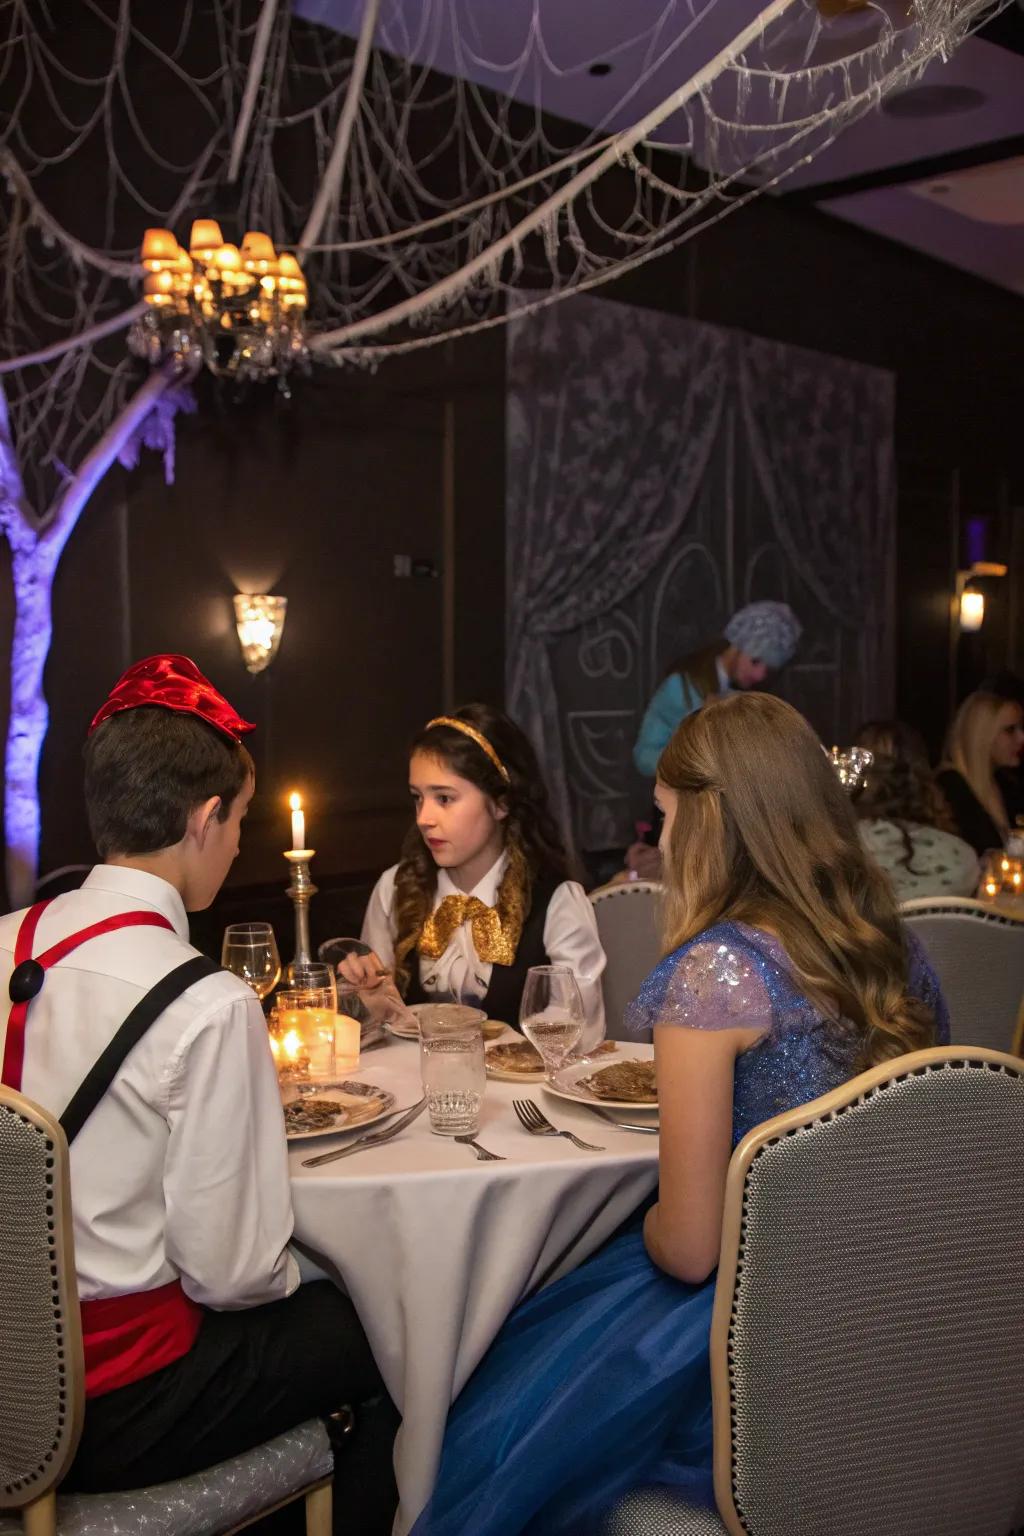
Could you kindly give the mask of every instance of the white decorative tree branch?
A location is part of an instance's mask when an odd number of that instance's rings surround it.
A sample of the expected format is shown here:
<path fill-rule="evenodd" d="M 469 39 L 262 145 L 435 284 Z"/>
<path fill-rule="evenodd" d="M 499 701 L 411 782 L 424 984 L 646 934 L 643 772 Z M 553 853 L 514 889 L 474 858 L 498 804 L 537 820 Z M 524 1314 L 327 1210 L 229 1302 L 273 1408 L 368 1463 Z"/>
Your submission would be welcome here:
<path fill-rule="evenodd" d="M 233 138 L 227 180 L 233 185 L 237 180 L 262 78 L 277 9 L 277 0 L 262 0 L 262 7 L 255 37 L 240 111 Z"/>
<path fill-rule="evenodd" d="M 38 872 L 40 825 L 38 778 L 41 750 L 49 723 L 44 687 L 44 671 L 52 637 L 52 586 L 59 560 L 88 500 L 120 450 L 174 379 L 173 373 L 161 370 L 151 374 L 90 451 L 44 523 L 34 524 L 28 511 L 11 435 L 5 397 L 0 387 L 0 523 L 11 547 L 15 613 L 12 647 L 10 711 L 6 746 L 4 816 L 8 897 L 18 907 L 31 901 Z"/>
<path fill-rule="evenodd" d="M 364 10 L 359 37 L 330 159 L 298 245 L 300 255 L 316 242 L 330 208 L 340 197 L 345 167 L 379 14 L 380 0 L 364 0 Z"/>
<path fill-rule="evenodd" d="M 688 80 L 630 128 L 615 136 L 601 154 L 528 214 L 513 229 L 436 284 L 384 310 L 311 339 L 311 351 L 327 351 L 367 334 L 372 334 L 436 308 L 463 292 L 477 277 L 495 270 L 505 255 L 519 248 L 527 236 L 543 228 L 599 177 L 655 131 L 666 120 L 703 91 L 771 25 L 798 0 L 771 0 L 770 4 L 725 47 Z"/>

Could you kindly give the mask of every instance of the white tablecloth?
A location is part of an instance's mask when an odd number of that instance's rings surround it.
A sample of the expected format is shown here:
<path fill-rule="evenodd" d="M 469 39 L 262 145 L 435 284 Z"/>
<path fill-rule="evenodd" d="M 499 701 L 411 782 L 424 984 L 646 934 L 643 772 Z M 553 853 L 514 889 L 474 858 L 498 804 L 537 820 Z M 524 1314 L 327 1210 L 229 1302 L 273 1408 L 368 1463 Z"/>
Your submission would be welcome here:
<path fill-rule="evenodd" d="M 482 1357 L 509 1312 L 524 1295 L 578 1266 L 656 1186 L 658 1138 L 615 1129 L 584 1108 L 553 1097 L 538 1084 L 488 1082 L 478 1138 L 485 1147 L 508 1158 L 505 1162 L 478 1162 L 472 1149 L 431 1133 L 426 1113 L 394 1141 L 315 1170 L 301 1167 L 302 1159 L 341 1143 L 324 1137 L 291 1146 L 296 1239 L 337 1271 L 359 1312 L 389 1391 L 404 1416 L 394 1455 L 401 1504 L 394 1531 L 405 1536 L 433 1489 L 448 1407 Z M 365 1056 L 357 1078 L 391 1089 L 403 1107 L 421 1097 L 418 1045 L 396 1043 Z M 521 1129 L 512 1109 L 513 1097 L 531 1097 L 554 1123 L 606 1149 L 601 1152 L 582 1152 L 566 1139 L 532 1137 Z"/>

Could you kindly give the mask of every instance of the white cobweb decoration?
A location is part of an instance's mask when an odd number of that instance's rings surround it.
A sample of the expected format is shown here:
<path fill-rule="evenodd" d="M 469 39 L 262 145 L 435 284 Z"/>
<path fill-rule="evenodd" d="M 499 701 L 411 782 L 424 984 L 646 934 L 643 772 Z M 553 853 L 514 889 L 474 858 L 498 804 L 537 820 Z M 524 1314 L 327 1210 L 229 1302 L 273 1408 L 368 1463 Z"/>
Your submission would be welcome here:
<path fill-rule="evenodd" d="M 136 253 L 145 226 L 169 226 L 185 239 L 193 216 L 217 217 L 232 241 L 252 227 L 299 253 L 309 282 L 311 349 L 320 362 L 365 364 L 504 322 L 509 292 L 528 289 L 532 308 L 611 280 L 673 248 L 792 171 L 892 89 L 908 84 L 996 7 L 979 0 L 773 0 L 677 0 L 618 6 L 604 53 L 630 62 L 619 94 L 598 126 L 582 127 L 544 115 L 538 104 L 544 80 L 584 71 L 590 60 L 558 58 L 544 21 L 570 0 L 502 0 L 504 54 L 488 58 L 479 34 L 479 0 L 328 0 L 353 36 L 305 20 L 287 0 L 80 0 L 71 19 L 57 0 L 2 0 L 0 21 L 0 381 L 0 520 L 14 554 L 16 613 L 5 805 L 10 894 L 23 893 L 38 850 L 37 767 L 46 721 L 41 677 L 49 642 L 49 582 L 63 546 L 93 487 L 115 456 L 131 457 L 140 439 L 173 450 L 173 410 L 185 401 L 168 374 L 151 376 L 125 352 L 124 331 L 140 309 Z M 638 118 L 638 96 L 659 104 Z"/>
<path fill-rule="evenodd" d="M 367 361 L 502 321 L 509 288 L 541 290 L 544 302 L 603 283 L 673 248 L 808 159 L 892 88 L 907 84 L 938 54 L 947 54 L 990 6 L 979 0 L 773 0 L 761 13 L 730 0 L 666 0 L 641 29 L 622 5 L 617 51 L 639 63 L 600 126 L 588 130 L 546 118 L 530 104 L 531 82 L 585 68 L 586 59 L 555 62 L 545 32 L 545 0 L 501 0 L 511 18 L 509 58 L 483 59 L 473 0 L 352 0 L 349 10 L 359 41 L 302 19 L 282 0 L 190 0 L 183 6 L 84 0 L 74 27 L 51 0 L 10 0 L 0 11 L 3 98 L 16 103 L 0 137 L 7 192 L 2 204 L 0 354 L 10 360 L 118 320 L 138 301 L 135 256 L 143 227 L 163 223 L 184 233 L 196 213 L 218 215 L 237 240 L 246 228 L 265 228 L 278 245 L 300 249 L 310 283 L 314 353 L 324 361 Z M 41 515 L 139 375 L 115 335 L 5 375 L 12 427 L 33 508 Z M 94 167 L 102 143 L 107 181 L 67 193 L 78 162 Z M 655 109 L 633 122 L 629 105 L 652 80 L 667 93 Z M 480 72 L 507 81 L 507 96 L 473 83 Z M 733 36 L 719 18 L 748 14 Z M 439 74 L 433 66 L 441 54 L 460 74 Z"/>

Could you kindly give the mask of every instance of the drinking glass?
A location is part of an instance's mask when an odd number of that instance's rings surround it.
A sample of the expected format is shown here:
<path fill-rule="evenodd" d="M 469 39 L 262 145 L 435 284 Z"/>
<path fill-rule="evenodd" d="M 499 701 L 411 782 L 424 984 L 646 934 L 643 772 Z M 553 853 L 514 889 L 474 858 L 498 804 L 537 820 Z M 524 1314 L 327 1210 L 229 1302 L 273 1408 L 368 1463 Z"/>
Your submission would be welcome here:
<path fill-rule="evenodd" d="M 222 965 L 248 984 L 261 1002 L 273 991 L 281 976 L 281 964 L 272 926 L 268 922 L 231 924 L 225 929 L 222 950 Z"/>
<path fill-rule="evenodd" d="M 290 990 L 324 992 L 328 993 L 336 1011 L 337 995 L 337 979 L 331 965 L 318 961 L 294 961 L 285 968 L 284 979 L 285 986 Z"/>
<path fill-rule="evenodd" d="M 454 1005 L 439 1004 L 420 1015 L 421 1072 L 432 1132 L 450 1136 L 476 1133 L 478 1128 L 481 1104 L 486 1084 L 484 1045 L 481 1021 L 477 1011 Z"/>
<path fill-rule="evenodd" d="M 585 1020 L 584 1004 L 574 972 L 567 966 L 548 965 L 532 967 L 528 970 L 520 1007 L 520 1028 L 542 1057 L 549 1080 L 567 1061 L 582 1037 Z"/>
<path fill-rule="evenodd" d="M 292 984 L 276 993 L 273 1024 L 276 1048 L 274 1052 L 280 1068 L 300 1076 L 333 1077 L 336 1071 L 335 1027 L 336 1023 L 336 994 L 331 976 L 330 985 Z"/>

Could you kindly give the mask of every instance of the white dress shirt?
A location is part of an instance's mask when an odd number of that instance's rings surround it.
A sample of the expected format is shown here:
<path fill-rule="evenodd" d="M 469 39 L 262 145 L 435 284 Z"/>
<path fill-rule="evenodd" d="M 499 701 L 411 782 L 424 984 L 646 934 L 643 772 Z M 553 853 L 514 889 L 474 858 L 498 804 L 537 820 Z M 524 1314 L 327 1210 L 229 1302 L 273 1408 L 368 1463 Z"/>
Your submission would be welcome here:
<path fill-rule="evenodd" d="M 586 1020 L 581 1047 L 592 1051 L 605 1037 L 605 1023 L 601 976 L 606 964 L 592 905 L 579 883 L 567 881 L 557 886 L 548 904 L 543 933 L 544 948 L 552 964 L 568 965 L 575 972 L 583 1000 Z M 424 991 L 468 1001 L 484 997 L 491 981 L 492 965 L 479 960 L 473 943 L 471 924 L 467 921 L 455 932 L 445 952 L 439 958 L 419 957 L 420 980 Z M 362 938 L 389 968 L 394 962 L 394 928 L 392 922 L 397 865 L 384 872 L 373 890 L 364 919 Z M 504 853 L 471 892 L 462 893 L 446 870 L 439 867 L 434 911 L 446 896 L 464 894 L 479 898 L 487 907 L 495 907 L 507 860 Z M 519 1020 L 505 1020 L 516 1027 Z"/>
<path fill-rule="evenodd" d="M 284 1297 L 298 1285 L 298 1269 L 286 1248 L 293 1230 L 287 1152 L 279 1092 L 263 1014 L 253 992 L 232 974 L 204 977 L 167 1008 L 129 1054 L 114 1081 L 71 1145 L 71 1187 L 78 1286 L 84 1300 L 148 1291 L 178 1279 L 193 1300 L 217 1309 L 245 1308 Z M 42 914 L 33 946 L 35 955 L 88 925 L 122 912 L 151 909 L 169 919 L 173 928 L 139 927 L 116 930 L 85 942 L 47 971 L 42 990 L 28 1007 L 22 1092 L 58 1117 L 134 1005 L 165 975 L 197 953 L 188 942 L 188 922 L 180 896 L 169 883 L 141 870 L 105 865 L 94 868 L 80 890 L 57 897 Z M 22 912 L 0 917 L 0 1055 L 7 1028 L 7 986 Z"/>

